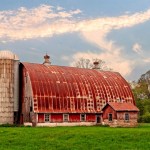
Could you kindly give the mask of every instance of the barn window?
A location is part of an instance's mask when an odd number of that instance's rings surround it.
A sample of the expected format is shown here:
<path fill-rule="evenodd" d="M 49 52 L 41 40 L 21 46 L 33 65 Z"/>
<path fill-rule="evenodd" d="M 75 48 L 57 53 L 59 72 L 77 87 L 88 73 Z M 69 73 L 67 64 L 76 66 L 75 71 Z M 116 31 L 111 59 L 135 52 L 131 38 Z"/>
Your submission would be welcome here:
<path fill-rule="evenodd" d="M 108 120 L 111 121 L 112 121 L 113 117 L 112 119 L 112 114 L 109 114 L 108 116 Z"/>
<path fill-rule="evenodd" d="M 68 122 L 69 120 L 69 114 L 64 114 L 63 116 L 63 120 L 64 122 Z"/>
<path fill-rule="evenodd" d="M 85 114 L 81 114 L 80 119 L 83 123 L 86 119 L 86 118 Z"/>
<path fill-rule="evenodd" d="M 45 114 L 45 122 L 50 122 L 50 114 Z"/>
<path fill-rule="evenodd" d="M 125 121 L 129 121 L 129 113 L 125 113 Z"/>

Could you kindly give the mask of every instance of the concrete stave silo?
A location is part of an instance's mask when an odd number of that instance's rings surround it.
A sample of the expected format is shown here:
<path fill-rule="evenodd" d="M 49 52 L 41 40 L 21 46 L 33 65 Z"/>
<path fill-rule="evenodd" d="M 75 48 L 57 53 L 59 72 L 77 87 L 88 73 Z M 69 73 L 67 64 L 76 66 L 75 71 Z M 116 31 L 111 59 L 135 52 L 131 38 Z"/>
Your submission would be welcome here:
<path fill-rule="evenodd" d="M 4 50 L 6 51 L 0 51 L 0 124 L 8 124 L 6 123 L 12 124 L 15 122 L 18 111 L 19 95 L 19 68 L 18 70 L 19 64 L 19 60 L 17 56 L 10 51 Z"/>

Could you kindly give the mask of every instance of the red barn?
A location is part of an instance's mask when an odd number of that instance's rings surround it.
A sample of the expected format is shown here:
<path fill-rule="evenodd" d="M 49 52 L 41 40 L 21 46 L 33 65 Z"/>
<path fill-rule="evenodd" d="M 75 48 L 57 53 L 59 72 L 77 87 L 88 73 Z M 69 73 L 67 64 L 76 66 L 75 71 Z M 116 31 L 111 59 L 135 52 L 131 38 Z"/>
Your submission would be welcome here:
<path fill-rule="evenodd" d="M 137 124 L 138 112 L 139 110 L 134 104 L 130 103 L 118 103 L 108 102 L 104 107 L 103 109 L 102 107 L 103 114 L 103 118 L 102 116 L 104 124 L 107 124 L 111 126 L 136 126 Z"/>
<path fill-rule="evenodd" d="M 134 98 L 129 85 L 125 80 L 119 73 L 115 72 L 105 71 L 101 71 L 94 69 L 84 69 L 71 67 L 57 66 L 50 65 L 47 54 L 45 57 L 46 60 L 44 64 L 24 63 L 20 63 L 20 84 L 22 88 L 20 88 L 20 96 L 21 102 L 20 113 L 21 111 L 20 120 L 23 123 L 31 123 L 36 126 L 44 126 L 83 125 L 94 125 L 98 123 L 102 123 L 109 124 L 105 119 L 106 114 L 106 108 L 112 108 L 113 113 L 119 115 L 120 111 L 114 107 L 110 104 L 120 104 L 118 103 L 127 104 L 123 106 L 125 107 L 130 105 L 137 110 L 132 110 L 137 116 L 138 111 L 135 105 Z M 124 110 L 126 112 L 128 108 Z M 129 112 L 132 113 L 132 111 Z"/>

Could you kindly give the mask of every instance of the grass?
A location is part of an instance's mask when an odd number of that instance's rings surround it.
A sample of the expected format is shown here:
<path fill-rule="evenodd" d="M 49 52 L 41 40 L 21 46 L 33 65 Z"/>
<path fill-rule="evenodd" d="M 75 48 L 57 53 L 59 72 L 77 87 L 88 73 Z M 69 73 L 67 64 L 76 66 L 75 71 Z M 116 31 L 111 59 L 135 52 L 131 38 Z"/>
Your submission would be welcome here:
<path fill-rule="evenodd" d="M 134 128 L 115 128 L 95 126 L 87 127 L 50 127 L 52 128 L 46 127 L 39 127 L 33 128 L 35 127 L 0 127 L 0 150 L 56 150 L 149 150 L 150 148 L 150 124 L 142 124 L 138 126 L 140 127 Z"/>

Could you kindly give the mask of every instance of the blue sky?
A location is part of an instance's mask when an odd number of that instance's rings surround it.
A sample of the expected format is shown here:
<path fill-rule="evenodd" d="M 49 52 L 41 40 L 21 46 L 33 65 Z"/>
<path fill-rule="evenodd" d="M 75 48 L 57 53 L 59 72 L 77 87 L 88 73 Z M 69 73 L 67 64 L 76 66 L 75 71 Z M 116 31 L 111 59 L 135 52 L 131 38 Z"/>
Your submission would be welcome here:
<path fill-rule="evenodd" d="M 150 68 L 150 44 L 149 40 L 150 34 L 150 0 L 128 0 L 124 1 L 116 0 L 109 1 L 103 0 L 82 0 L 80 1 L 74 0 L 14 0 L 6 0 L 1 2 L 0 7 L 0 50 L 10 50 L 18 55 L 21 61 L 40 63 L 43 63 L 43 54 L 48 53 L 51 57 L 52 64 L 57 65 L 66 65 L 73 66 L 78 59 L 83 58 L 89 58 L 91 61 L 96 58 L 104 60 L 108 66 L 115 71 L 119 72 L 128 80 L 137 80 L 141 74 L 149 70 Z"/>

